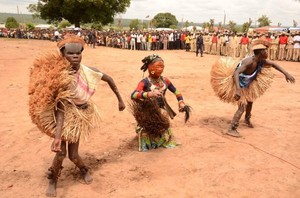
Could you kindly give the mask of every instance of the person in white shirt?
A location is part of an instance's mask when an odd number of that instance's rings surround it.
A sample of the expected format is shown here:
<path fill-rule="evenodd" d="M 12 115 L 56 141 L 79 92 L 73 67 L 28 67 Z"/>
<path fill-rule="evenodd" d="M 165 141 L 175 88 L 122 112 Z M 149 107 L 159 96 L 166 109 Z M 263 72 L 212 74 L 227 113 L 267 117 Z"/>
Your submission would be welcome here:
<path fill-rule="evenodd" d="M 294 48 L 293 51 L 293 61 L 300 61 L 300 32 L 296 32 L 296 34 L 293 39 L 294 46 L 292 47 Z"/>

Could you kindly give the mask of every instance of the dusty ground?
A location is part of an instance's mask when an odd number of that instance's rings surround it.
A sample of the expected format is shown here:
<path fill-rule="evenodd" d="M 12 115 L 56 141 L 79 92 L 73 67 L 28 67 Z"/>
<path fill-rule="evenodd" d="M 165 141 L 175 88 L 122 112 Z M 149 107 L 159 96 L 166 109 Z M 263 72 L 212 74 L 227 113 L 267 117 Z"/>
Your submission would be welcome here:
<path fill-rule="evenodd" d="M 287 84 L 282 74 L 274 70 L 276 76 L 271 88 L 254 103 L 253 114 L 254 129 L 250 129 L 241 124 L 240 131 L 244 138 L 235 139 L 221 134 L 227 129 L 236 107 L 219 101 L 210 87 L 210 70 L 212 63 L 219 57 L 207 55 L 203 58 L 197 57 L 192 53 L 181 51 L 156 51 L 164 58 L 166 65 L 164 75 L 169 77 L 178 89 L 182 92 L 187 103 L 194 108 L 190 123 L 184 124 L 183 120 L 184 116 L 180 114 L 171 122 L 174 133 L 181 145 L 174 149 L 158 149 L 144 153 L 138 152 L 134 131 L 135 121 L 128 108 L 123 112 L 118 111 L 116 98 L 107 85 L 103 83 L 94 97 L 94 101 L 99 104 L 102 117 L 102 126 L 93 132 L 93 136 L 86 142 L 82 142 L 80 147 L 81 155 L 91 170 L 94 180 L 90 186 L 84 184 L 73 164 L 66 158 L 57 189 L 58 197 L 190 197 L 300 197 L 300 119 L 300 90 L 300 63 L 288 62 L 278 62 L 297 79 L 295 85 Z M 0 156 L 0 197 L 43 197 L 48 183 L 45 173 L 52 161 L 54 155 L 50 150 L 51 139 L 37 130 L 28 116 L 28 97 L 27 92 L 29 69 L 37 53 L 47 49 L 55 48 L 55 43 L 46 41 L 12 40 L 0 39 L 0 117 Z M 139 69 L 141 65 L 141 58 L 153 52 L 145 52 L 115 49 L 100 47 L 93 49 L 87 47 L 83 55 L 83 64 L 97 67 L 113 77 L 124 99 L 128 103 L 130 94 L 142 77 L 142 73 Z M 175 97 L 168 92 L 167 98 L 174 110 L 177 106 Z"/>

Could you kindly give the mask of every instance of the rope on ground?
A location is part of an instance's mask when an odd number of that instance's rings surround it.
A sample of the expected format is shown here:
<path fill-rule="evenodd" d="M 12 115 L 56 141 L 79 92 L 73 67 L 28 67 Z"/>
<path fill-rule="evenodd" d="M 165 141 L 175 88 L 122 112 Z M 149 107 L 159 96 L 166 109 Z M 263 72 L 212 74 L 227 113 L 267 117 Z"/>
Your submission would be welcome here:
<path fill-rule="evenodd" d="M 203 126 L 211 132 L 219 136 L 235 142 L 245 144 L 252 147 L 253 148 L 260 151 L 273 157 L 279 159 L 279 160 L 292 166 L 299 170 L 300 170 L 300 167 L 299 167 L 296 165 L 282 158 L 277 156 L 262 149 L 256 146 L 251 143 L 246 142 L 237 140 L 229 137 L 227 136 L 222 135 L 219 133 L 209 128 L 202 124 L 202 126 Z"/>

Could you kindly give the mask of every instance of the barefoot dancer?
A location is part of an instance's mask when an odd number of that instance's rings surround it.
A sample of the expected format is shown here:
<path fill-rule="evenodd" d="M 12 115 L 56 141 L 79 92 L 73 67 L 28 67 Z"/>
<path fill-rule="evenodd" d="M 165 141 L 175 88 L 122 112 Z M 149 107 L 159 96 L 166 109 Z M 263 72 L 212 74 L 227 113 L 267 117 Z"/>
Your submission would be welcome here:
<path fill-rule="evenodd" d="M 49 169 L 48 174 L 49 184 L 46 195 L 52 197 L 56 196 L 56 184 L 62 168 L 62 164 L 68 150 L 69 159 L 78 167 L 86 183 L 90 184 L 93 180 L 87 168 L 78 153 L 79 143 L 80 138 L 86 138 L 99 117 L 96 107 L 89 99 L 94 93 L 96 86 L 101 80 L 107 82 L 117 97 L 120 111 L 124 110 L 125 106 L 116 86 L 112 78 L 95 68 L 89 67 L 81 64 L 82 52 L 84 48 L 84 41 L 80 38 L 76 36 L 71 36 L 57 43 L 61 53 L 48 53 L 43 57 L 36 59 L 30 74 L 29 92 L 30 98 L 29 103 L 31 120 L 36 124 L 41 131 L 54 138 L 54 140 L 51 146 L 51 150 L 56 153 L 52 165 Z"/>
<path fill-rule="evenodd" d="M 238 109 L 234 115 L 229 129 L 226 134 L 235 137 L 241 137 L 237 130 L 241 116 L 246 110 L 245 119 L 247 126 L 252 128 L 253 126 L 250 120 L 253 101 L 264 93 L 272 81 L 273 75 L 271 69 L 272 67 L 284 74 L 287 82 L 295 83 L 294 77 L 292 76 L 276 63 L 267 60 L 268 54 L 267 55 L 268 42 L 264 40 L 256 40 L 253 45 L 254 55 L 243 59 L 235 68 L 235 61 L 232 59 L 225 59 L 227 58 L 220 59 L 220 61 L 213 65 L 211 73 L 211 83 L 214 90 L 220 99 L 226 102 L 238 103 Z"/>

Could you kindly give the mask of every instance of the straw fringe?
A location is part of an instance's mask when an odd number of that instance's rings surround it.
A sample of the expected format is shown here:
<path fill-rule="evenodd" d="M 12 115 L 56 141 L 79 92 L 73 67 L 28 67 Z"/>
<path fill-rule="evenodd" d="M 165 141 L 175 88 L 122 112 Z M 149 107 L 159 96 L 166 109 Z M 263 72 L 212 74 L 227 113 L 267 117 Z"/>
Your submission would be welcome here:
<path fill-rule="evenodd" d="M 259 97 L 271 86 L 272 80 L 274 78 L 274 74 L 272 72 L 271 68 L 267 67 L 263 67 L 260 73 L 258 74 L 256 79 L 250 84 L 248 88 L 242 89 L 241 97 L 239 101 L 237 101 L 233 98 L 236 92 L 236 87 L 233 76 L 235 69 L 238 64 L 238 60 L 231 58 L 227 57 L 223 57 L 213 64 L 211 71 L 211 85 L 216 95 L 224 102 L 236 104 L 245 104 L 249 101 L 253 101 Z"/>
<path fill-rule="evenodd" d="M 87 138 L 91 130 L 95 125 L 99 124 L 100 116 L 95 105 L 92 102 L 88 103 L 88 109 L 78 109 L 72 101 L 72 93 L 69 88 L 71 84 L 76 82 L 75 78 L 72 74 L 69 62 L 57 52 L 49 52 L 36 59 L 33 66 L 30 71 L 29 94 L 29 113 L 33 123 L 37 125 L 41 132 L 45 133 L 51 137 L 55 137 L 56 129 L 56 122 L 54 113 L 57 108 L 57 103 L 60 102 L 64 103 L 65 116 L 62 134 L 62 139 L 66 141 L 77 142 L 80 137 Z"/>
<path fill-rule="evenodd" d="M 129 103 L 131 112 L 135 118 L 139 127 L 142 127 L 145 131 L 146 133 L 154 135 L 161 135 L 165 133 L 169 128 L 170 126 L 169 117 L 166 111 L 162 112 L 162 110 L 158 105 L 157 101 L 152 99 L 146 99 L 142 101 L 138 100 L 132 100 L 130 104 Z"/>

